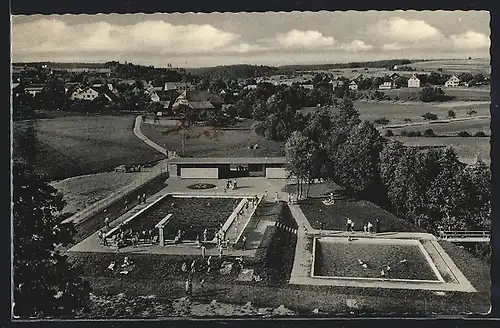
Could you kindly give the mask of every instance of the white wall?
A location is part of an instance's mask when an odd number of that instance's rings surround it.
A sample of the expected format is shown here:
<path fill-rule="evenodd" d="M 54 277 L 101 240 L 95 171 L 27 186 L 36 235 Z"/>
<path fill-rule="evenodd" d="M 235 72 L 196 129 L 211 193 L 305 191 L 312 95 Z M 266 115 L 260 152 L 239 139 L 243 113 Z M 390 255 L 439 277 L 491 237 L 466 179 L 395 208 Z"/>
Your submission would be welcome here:
<path fill-rule="evenodd" d="M 181 168 L 181 178 L 209 178 L 218 179 L 218 168 Z"/>
<path fill-rule="evenodd" d="M 283 168 L 266 168 L 266 178 L 277 179 L 286 179 L 288 174 L 287 170 Z"/>

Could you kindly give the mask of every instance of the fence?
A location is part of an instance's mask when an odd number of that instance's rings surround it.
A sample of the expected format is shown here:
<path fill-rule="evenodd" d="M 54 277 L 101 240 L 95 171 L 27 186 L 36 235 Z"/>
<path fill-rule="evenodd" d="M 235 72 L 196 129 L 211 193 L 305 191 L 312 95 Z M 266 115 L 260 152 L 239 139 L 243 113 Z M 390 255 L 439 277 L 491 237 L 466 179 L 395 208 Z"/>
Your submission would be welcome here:
<path fill-rule="evenodd" d="M 490 238 L 491 234 L 489 231 L 441 231 L 439 236 L 443 239 L 457 239 L 464 238 L 462 239 L 473 238 Z"/>

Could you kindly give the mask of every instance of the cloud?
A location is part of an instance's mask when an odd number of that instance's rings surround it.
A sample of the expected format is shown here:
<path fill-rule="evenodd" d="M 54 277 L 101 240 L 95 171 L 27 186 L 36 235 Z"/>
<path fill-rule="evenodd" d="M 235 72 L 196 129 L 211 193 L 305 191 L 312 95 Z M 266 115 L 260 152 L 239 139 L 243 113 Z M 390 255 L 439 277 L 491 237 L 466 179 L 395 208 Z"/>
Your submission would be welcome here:
<path fill-rule="evenodd" d="M 439 30 L 422 20 L 407 19 L 397 17 L 389 19 L 383 20 L 368 28 L 367 33 L 370 36 L 389 44 L 394 43 L 433 43 L 438 42 L 443 39 L 443 35 Z"/>
<path fill-rule="evenodd" d="M 336 41 L 333 37 L 328 37 L 317 31 L 300 31 L 295 29 L 285 33 L 281 33 L 276 36 L 275 41 L 280 45 L 286 48 L 307 48 L 311 49 L 326 48 L 333 47 Z"/>
<path fill-rule="evenodd" d="M 237 34 L 226 32 L 207 24 L 199 25 L 192 24 L 184 25 L 173 25 L 161 20 L 147 21 L 125 26 L 114 25 L 104 22 L 70 25 L 56 19 L 42 19 L 32 22 L 13 25 L 12 42 L 14 52 L 46 53 L 65 52 L 81 53 L 90 52 L 114 53 L 121 52 L 145 52 L 152 51 L 163 54 L 174 53 L 202 53 L 224 51 L 230 51 L 243 52 L 253 50 L 251 45 L 241 42 L 241 36 Z"/>
<path fill-rule="evenodd" d="M 406 47 L 400 44 L 394 43 L 391 43 L 387 44 L 383 44 L 381 48 L 384 50 L 402 50 Z"/>
<path fill-rule="evenodd" d="M 374 47 L 373 45 L 365 44 L 366 43 L 360 40 L 354 40 L 350 42 L 340 45 L 340 49 L 347 51 L 353 52 L 364 51 L 372 50 Z"/>
<path fill-rule="evenodd" d="M 468 31 L 461 34 L 456 35 L 452 35 L 450 38 L 452 45 L 457 49 L 465 49 L 463 50 L 472 49 L 486 49 L 490 47 L 490 38 L 482 33 L 478 33 L 473 31 Z"/>

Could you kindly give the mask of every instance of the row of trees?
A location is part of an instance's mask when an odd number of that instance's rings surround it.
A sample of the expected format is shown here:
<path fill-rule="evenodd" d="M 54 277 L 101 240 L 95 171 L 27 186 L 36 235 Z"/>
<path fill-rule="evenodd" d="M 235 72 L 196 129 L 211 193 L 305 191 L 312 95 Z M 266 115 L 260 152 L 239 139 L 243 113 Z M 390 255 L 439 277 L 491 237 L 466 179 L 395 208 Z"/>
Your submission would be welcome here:
<path fill-rule="evenodd" d="M 439 225 L 452 229 L 468 229 L 477 230 L 490 229 L 490 213 L 491 177 L 489 168 L 479 159 L 476 164 L 469 166 L 460 162 L 454 149 L 432 149 L 424 151 L 382 138 L 376 128 L 370 122 L 361 122 L 358 114 L 349 99 L 344 99 L 333 113 L 327 110 L 320 109 L 314 112 L 304 128 L 293 132 L 285 145 L 289 171 L 300 180 L 298 193 L 307 192 L 307 185 L 314 179 L 320 178 L 334 181 L 345 187 L 347 191 L 360 198 L 369 200 L 431 232 L 435 232 Z"/>

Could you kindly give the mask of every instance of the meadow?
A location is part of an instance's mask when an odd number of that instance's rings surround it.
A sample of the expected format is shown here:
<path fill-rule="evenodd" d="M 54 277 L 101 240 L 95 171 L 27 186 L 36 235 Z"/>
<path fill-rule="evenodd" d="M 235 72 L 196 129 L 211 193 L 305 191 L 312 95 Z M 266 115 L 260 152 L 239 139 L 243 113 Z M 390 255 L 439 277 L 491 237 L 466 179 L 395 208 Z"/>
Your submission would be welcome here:
<path fill-rule="evenodd" d="M 468 88 L 464 87 L 451 88 L 447 88 L 443 86 L 437 86 L 444 91 L 446 96 L 452 97 L 453 101 L 491 101 L 490 92 L 490 86 L 481 86 Z M 382 90 L 382 92 L 387 95 L 391 97 L 391 99 L 396 100 L 396 99 L 403 101 L 419 101 L 419 93 L 424 88 L 401 88 L 397 89 Z"/>
<path fill-rule="evenodd" d="M 143 164 L 157 161 L 163 158 L 164 156 L 142 142 L 133 134 L 134 116 L 72 116 L 49 119 L 15 122 L 13 130 L 13 158 L 31 162 L 37 172 L 44 174 L 49 181 L 63 179 L 75 176 L 109 171 L 122 164 Z"/>
<path fill-rule="evenodd" d="M 471 120 L 458 121 L 454 121 L 446 123 L 434 123 L 432 120 L 428 123 L 424 123 L 419 126 L 395 127 L 381 127 L 380 131 L 384 134 L 387 129 L 390 129 L 395 135 L 399 135 L 404 130 L 408 132 L 413 131 L 419 131 L 423 134 L 426 129 L 432 129 L 434 133 L 438 136 L 457 136 L 458 133 L 462 131 L 466 131 L 472 135 L 479 131 L 483 132 L 490 137 L 491 133 L 490 123 L 491 125 L 491 119 L 469 119 Z"/>
<path fill-rule="evenodd" d="M 284 147 L 283 143 L 278 142 L 267 139 L 256 134 L 249 129 L 237 129 L 231 130 L 227 129 L 215 131 L 206 127 L 195 127 L 189 132 L 189 137 L 186 141 L 186 152 L 185 156 L 190 157 L 249 157 L 284 156 Z M 178 133 L 172 132 L 165 126 L 150 124 L 144 124 L 141 128 L 144 135 L 160 145 L 170 150 L 174 150 L 180 152 L 182 148 L 182 132 Z M 258 145 L 258 149 L 254 150 L 248 148 L 254 145 Z"/>
<path fill-rule="evenodd" d="M 455 101 L 447 103 L 433 103 L 411 102 L 400 102 L 384 101 L 378 102 L 354 101 L 354 107 L 359 111 L 361 120 L 373 121 L 380 118 L 385 118 L 389 119 L 389 124 L 405 123 L 405 119 L 409 119 L 413 122 L 424 122 L 422 115 L 428 112 L 436 114 L 439 119 L 446 119 L 448 115 L 448 110 L 453 110 L 457 118 L 466 117 L 470 117 L 467 113 L 469 109 L 477 110 L 476 116 L 490 116 L 490 102 L 471 102 Z"/>
<path fill-rule="evenodd" d="M 473 59 L 469 60 L 465 59 L 451 59 L 449 60 L 435 60 L 431 61 L 415 62 L 408 65 L 408 66 L 413 67 L 418 70 L 431 71 L 435 71 L 439 68 L 443 69 L 443 73 L 452 74 L 458 74 L 464 72 L 469 72 L 473 74 L 477 74 L 479 73 L 486 74 L 490 74 L 491 70 L 490 59 Z"/>

